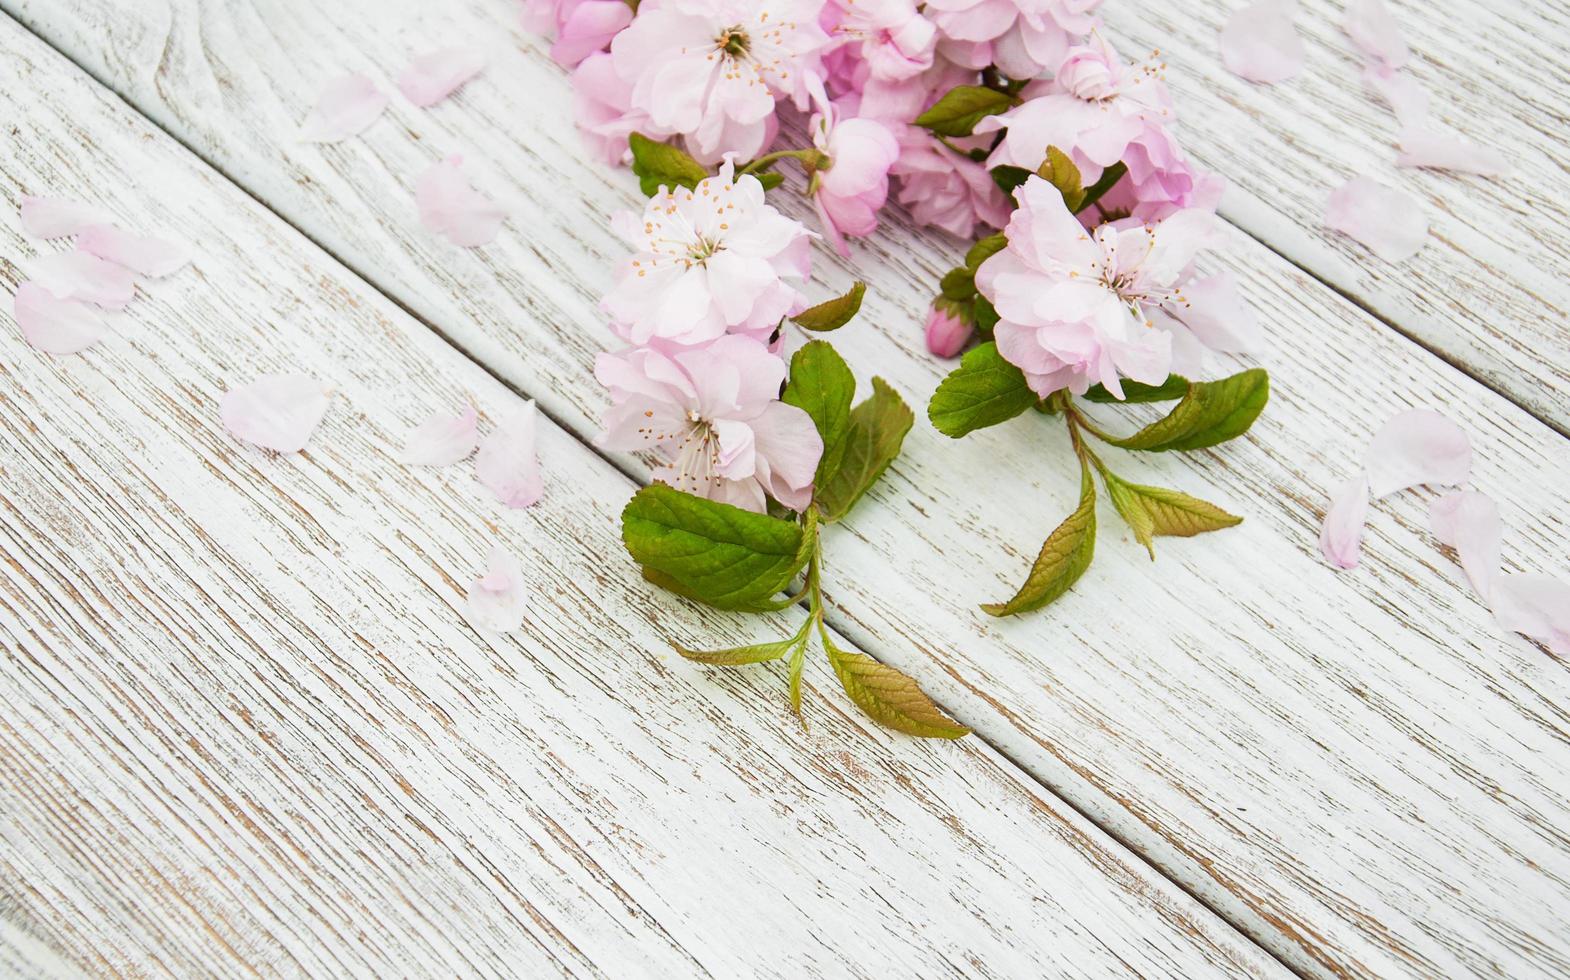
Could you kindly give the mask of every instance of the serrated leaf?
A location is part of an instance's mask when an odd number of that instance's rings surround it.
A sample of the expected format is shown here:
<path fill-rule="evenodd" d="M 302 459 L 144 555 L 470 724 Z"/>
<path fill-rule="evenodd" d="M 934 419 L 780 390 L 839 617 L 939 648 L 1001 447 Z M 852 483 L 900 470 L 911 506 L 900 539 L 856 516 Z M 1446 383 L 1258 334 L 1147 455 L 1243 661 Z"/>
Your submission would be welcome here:
<path fill-rule="evenodd" d="M 1125 379 L 1121 384 L 1125 398 L 1119 399 L 1113 396 L 1104 386 L 1097 384 L 1090 387 L 1082 397 L 1089 401 L 1099 403 L 1126 404 L 1172 401 L 1180 399 L 1188 393 L 1190 381 L 1173 373 L 1161 385 L 1149 385 Z"/>
<path fill-rule="evenodd" d="M 1194 450 L 1216 445 L 1244 434 L 1261 413 L 1269 397 L 1268 375 L 1263 369 L 1255 368 L 1215 382 L 1191 382 L 1187 393 L 1168 415 L 1129 437 L 1107 439 L 1110 443 L 1126 449 L 1153 452 Z"/>
<path fill-rule="evenodd" d="M 965 267 L 974 273 L 985 260 L 1007 247 L 1007 240 L 1003 232 L 998 232 L 983 238 L 974 243 L 967 252 L 965 258 Z"/>
<path fill-rule="evenodd" d="M 846 294 L 813 306 L 792 317 L 792 321 L 806 329 L 819 332 L 825 332 L 835 330 L 850 322 L 860 310 L 866 288 L 863 282 L 857 280 Z"/>
<path fill-rule="evenodd" d="M 1022 371 L 1004 359 L 992 341 L 980 345 L 965 354 L 959 366 L 940 383 L 928 405 L 928 418 L 937 430 L 953 438 L 958 438 L 978 429 L 998 424 L 1021 414 L 1036 403 L 1036 394 L 1030 389 Z"/>
<path fill-rule="evenodd" d="M 869 717 L 888 728 L 917 737 L 957 739 L 970 733 L 969 729 L 952 720 L 922 690 L 914 679 L 896 669 L 858 652 L 844 650 L 832 643 L 824 630 L 821 636 L 832 667 L 846 693 Z"/>
<path fill-rule="evenodd" d="M 816 471 L 815 482 L 821 486 L 839 469 L 850 428 L 851 410 L 855 392 L 855 379 L 848 365 L 827 341 L 816 340 L 808 343 L 795 353 L 791 362 L 790 379 L 782 398 L 787 403 L 803 409 L 812 419 L 824 443 L 824 449 Z"/>
<path fill-rule="evenodd" d="M 783 658 L 795 647 L 803 647 L 804 637 L 798 636 L 779 641 L 715 650 L 695 650 L 672 644 L 673 648 L 685 659 L 706 664 L 722 666 L 739 666 L 767 662 Z"/>
<path fill-rule="evenodd" d="M 964 302 L 973 299 L 976 294 L 976 288 L 973 271 L 964 267 L 956 267 L 946 272 L 940 281 L 940 293 L 946 299 L 957 302 Z"/>
<path fill-rule="evenodd" d="M 776 188 L 784 182 L 784 175 L 775 171 L 766 171 L 752 174 L 759 181 L 765 191 L 768 191 Z"/>
<path fill-rule="evenodd" d="M 1004 603 L 985 604 L 981 608 L 988 614 L 1001 617 L 1036 610 L 1058 599 L 1072 587 L 1089 567 L 1093 558 L 1096 533 L 1095 492 L 1088 466 L 1082 465 L 1082 485 L 1080 502 L 1076 510 L 1055 529 L 1043 545 L 1026 581 L 1013 598 Z"/>
<path fill-rule="evenodd" d="M 631 555 L 644 567 L 646 577 L 660 584 L 671 583 L 677 593 L 722 609 L 751 610 L 765 604 L 788 585 L 810 557 L 802 528 L 797 524 L 690 495 L 659 483 L 641 489 L 629 502 L 622 514 L 623 541 Z"/>
<path fill-rule="evenodd" d="M 1154 560 L 1153 540 L 1154 536 L 1174 536 L 1187 537 L 1238 525 L 1243 520 L 1207 502 L 1175 490 L 1130 483 L 1102 468 L 1102 476 L 1114 506 L 1128 524 L 1138 542 L 1144 545 Z"/>
<path fill-rule="evenodd" d="M 1013 191 L 1023 184 L 1032 176 L 1032 172 L 1024 168 L 1011 165 L 1001 165 L 991 169 L 989 173 L 996 185 L 1002 190 L 1005 195 L 1012 197 Z"/>
<path fill-rule="evenodd" d="M 629 146 L 633 155 L 632 170 L 639 177 L 641 190 L 646 196 L 654 197 L 662 186 L 673 188 L 677 186 L 692 188 L 709 176 L 708 171 L 691 156 L 675 146 L 653 140 L 635 132 L 629 135 Z"/>
<path fill-rule="evenodd" d="M 976 123 L 987 116 L 1003 112 L 1018 104 L 1020 100 L 1016 97 L 981 86 L 956 86 L 915 119 L 915 123 L 939 135 L 951 137 L 963 137 L 971 135 Z"/>
<path fill-rule="evenodd" d="M 1069 156 L 1056 146 L 1048 146 L 1047 151 L 1047 158 L 1037 170 L 1038 174 L 1058 189 L 1068 210 L 1072 213 L 1078 213 L 1086 197 L 1080 171 Z"/>
<path fill-rule="evenodd" d="M 873 377 L 873 394 L 852 410 L 843 456 L 837 469 L 828 475 L 828 479 L 816 487 L 814 501 L 824 520 L 830 522 L 842 519 L 869 488 L 873 486 L 900 452 L 904 439 L 914 422 L 914 415 L 902 398 L 881 378 Z"/>

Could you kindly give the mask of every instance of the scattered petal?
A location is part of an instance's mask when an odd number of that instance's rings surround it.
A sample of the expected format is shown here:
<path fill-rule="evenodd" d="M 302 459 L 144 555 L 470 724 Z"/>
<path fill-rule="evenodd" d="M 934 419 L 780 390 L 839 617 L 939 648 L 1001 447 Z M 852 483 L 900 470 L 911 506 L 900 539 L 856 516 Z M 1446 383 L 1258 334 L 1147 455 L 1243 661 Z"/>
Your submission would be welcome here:
<path fill-rule="evenodd" d="M 523 571 L 518 560 L 499 546 L 494 546 L 490 553 L 486 574 L 476 579 L 470 587 L 467 598 L 467 619 L 477 628 L 485 631 L 503 633 L 514 631 L 522 625 L 527 604 Z"/>
<path fill-rule="evenodd" d="M 390 100 L 369 78 L 358 74 L 349 74 L 332 80 L 324 86 L 316 104 L 302 125 L 298 138 L 305 142 L 328 143 L 337 142 L 354 136 L 366 129 L 380 116 Z"/>
<path fill-rule="evenodd" d="M 1430 510 L 1431 526 L 1436 537 L 1444 544 L 1457 550 L 1463 569 L 1477 594 L 1488 602 L 1501 562 L 1502 523 L 1497 503 L 1485 494 L 1468 491 L 1457 491 L 1443 496 L 1434 502 Z"/>
<path fill-rule="evenodd" d="M 22 227 L 27 234 L 35 238 L 50 239 L 74 235 L 91 225 L 109 222 L 109 218 L 98 208 L 67 199 L 35 196 L 24 196 L 21 203 L 20 216 Z"/>
<path fill-rule="evenodd" d="M 417 107 L 427 107 L 442 101 L 486 68 L 487 59 L 483 51 L 472 47 L 449 47 L 415 57 L 397 80 L 399 90 Z"/>
<path fill-rule="evenodd" d="M 1494 611 L 1497 620 L 1505 628 L 1545 642 L 1554 654 L 1570 657 L 1570 584 L 1545 575 L 1529 574 L 1512 574 L 1500 576 L 1493 593 Z"/>
<path fill-rule="evenodd" d="M 1355 45 L 1366 55 L 1391 68 L 1400 68 L 1410 60 L 1410 52 L 1399 26 L 1382 0 L 1348 0 L 1343 27 Z"/>
<path fill-rule="evenodd" d="M 77 250 L 48 254 L 36 261 L 32 268 L 33 280 L 61 299 L 73 299 L 91 303 L 106 309 L 121 310 L 134 298 L 135 288 L 133 271 L 82 250 Z"/>
<path fill-rule="evenodd" d="M 54 355 L 65 355 L 79 352 L 103 340 L 109 334 L 109 328 L 99 313 L 84 303 L 58 297 L 44 286 L 31 282 L 22 282 L 14 296 L 14 315 L 24 337 L 33 347 Z"/>
<path fill-rule="evenodd" d="M 94 225 L 83 229 L 77 240 L 78 249 L 122 266 L 144 276 L 159 278 L 172 274 L 185 266 L 190 260 L 189 253 L 180 246 L 165 240 L 137 235 L 110 225 Z"/>
<path fill-rule="evenodd" d="M 1467 434 L 1454 422 L 1436 411 L 1413 408 L 1394 415 L 1375 435 L 1365 457 L 1365 466 L 1371 491 L 1376 500 L 1417 485 L 1456 485 L 1466 481 L 1470 475 L 1473 453 Z"/>
<path fill-rule="evenodd" d="M 1335 567 L 1341 569 L 1355 568 L 1360 561 L 1361 547 L 1369 504 L 1369 486 L 1367 476 L 1361 473 L 1344 484 L 1334 495 L 1325 517 L 1320 538 L 1320 553 Z"/>
<path fill-rule="evenodd" d="M 1427 168 L 1490 176 L 1505 175 L 1511 168 L 1501 151 L 1493 147 L 1483 147 L 1456 134 L 1410 125 L 1401 130 L 1400 139 L 1402 151 L 1397 160 L 1398 166 L 1412 168 Z"/>
<path fill-rule="evenodd" d="M 477 411 L 471 406 L 458 416 L 447 416 L 437 412 L 410 433 L 400 457 L 401 462 L 412 465 L 447 466 L 461 461 L 473 453 L 477 444 Z"/>
<path fill-rule="evenodd" d="M 489 243 L 494 240 L 506 215 L 502 208 L 473 189 L 463 173 L 461 156 L 453 155 L 429 168 L 417 183 L 416 198 L 422 224 L 429 230 L 445 237 L 454 244 L 463 247 L 473 247 Z"/>
<path fill-rule="evenodd" d="M 1383 64 L 1372 64 L 1365 69 L 1362 76 L 1365 85 L 1372 89 L 1388 104 L 1400 123 L 1406 127 L 1419 125 L 1428 117 L 1430 98 L 1427 90 L 1412 76 Z"/>
<path fill-rule="evenodd" d="M 1332 193 L 1325 214 L 1325 226 L 1352 237 L 1382 259 L 1392 262 L 1404 261 L 1420 251 L 1428 233 L 1429 225 L 1417 199 L 1406 193 L 1386 187 L 1367 177 L 1355 177 Z"/>
<path fill-rule="evenodd" d="M 1307 51 L 1293 24 L 1297 9 L 1294 0 L 1257 0 L 1259 1 L 1234 13 L 1221 30 L 1220 45 L 1223 62 L 1229 71 L 1249 81 L 1271 84 L 1293 77 L 1303 68 Z"/>
<path fill-rule="evenodd" d="M 476 460 L 476 471 L 481 483 L 509 508 L 526 508 L 537 502 L 543 492 L 543 477 L 537 455 L 537 408 L 531 401 L 481 441 Z"/>
<path fill-rule="evenodd" d="M 244 441 L 283 453 L 292 453 L 302 450 L 329 407 L 332 391 L 313 378 L 303 375 L 264 375 L 247 385 L 227 391 L 221 401 L 220 412 L 223 425 L 231 434 Z"/>

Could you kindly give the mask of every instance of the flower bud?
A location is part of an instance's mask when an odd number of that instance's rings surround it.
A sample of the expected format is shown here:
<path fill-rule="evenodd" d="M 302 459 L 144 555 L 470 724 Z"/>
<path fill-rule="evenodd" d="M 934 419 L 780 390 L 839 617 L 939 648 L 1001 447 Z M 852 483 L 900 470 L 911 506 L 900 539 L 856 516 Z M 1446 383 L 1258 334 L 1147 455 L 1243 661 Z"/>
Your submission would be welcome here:
<path fill-rule="evenodd" d="M 927 347 L 933 354 L 943 358 L 952 358 L 958 355 L 973 334 L 973 327 L 949 308 L 947 304 L 934 304 L 929 315 L 925 333 Z"/>

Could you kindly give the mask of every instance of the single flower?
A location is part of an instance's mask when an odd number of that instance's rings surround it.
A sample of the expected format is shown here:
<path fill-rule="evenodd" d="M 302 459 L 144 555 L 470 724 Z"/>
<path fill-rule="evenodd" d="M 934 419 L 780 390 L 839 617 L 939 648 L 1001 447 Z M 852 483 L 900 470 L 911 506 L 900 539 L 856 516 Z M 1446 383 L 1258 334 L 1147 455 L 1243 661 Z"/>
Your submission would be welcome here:
<path fill-rule="evenodd" d="M 1059 64 L 1071 45 L 1096 27 L 1095 11 L 1102 0 L 926 0 L 924 15 L 933 20 L 943 37 L 939 50 L 969 68 L 981 69 L 993 64 L 1009 78 L 1030 79 Z"/>
<path fill-rule="evenodd" d="M 613 405 L 606 417 L 602 445 L 618 451 L 658 450 L 669 463 L 655 472 L 655 478 L 680 490 L 763 513 L 766 495 L 799 512 L 811 502 L 813 477 L 824 445 L 809 414 L 777 398 L 786 376 L 786 363 L 758 341 L 745 337 L 725 336 L 704 347 L 667 352 L 656 348 L 637 348 L 597 358 L 596 377 L 611 390 Z"/>
<path fill-rule="evenodd" d="M 827 158 L 816 171 L 810 187 L 815 206 L 829 240 L 841 257 L 850 255 L 844 237 L 861 237 L 871 234 L 878 225 L 877 212 L 885 204 L 889 191 L 889 171 L 900 155 L 900 144 L 886 126 L 872 119 L 845 118 L 840 108 L 828 101 L 819 85 L 816 94 L 821 110 L 811 118 L 810 126 L 815 147 Z"/>
<path fill-rule="evenodd" d="M 941 298 L 931 308 L 925 330 L 926 345 L 931 353 L 941 358 L 952 358 L 958 356 L 975 331 L 974 327 L 954 312 L 950 302 Z"/>
<path fill-rule="evenodd" d="M 823 10 L 823 24 L 830 36 L 830 49 L 824 56 L 824 64 L 831 91 L 861 91 L 869 80 L 898 81 L 918 76 L 933 65 L 937 39 L 937 28 L 917 10 L 916 0 L 830 0 Z"/>

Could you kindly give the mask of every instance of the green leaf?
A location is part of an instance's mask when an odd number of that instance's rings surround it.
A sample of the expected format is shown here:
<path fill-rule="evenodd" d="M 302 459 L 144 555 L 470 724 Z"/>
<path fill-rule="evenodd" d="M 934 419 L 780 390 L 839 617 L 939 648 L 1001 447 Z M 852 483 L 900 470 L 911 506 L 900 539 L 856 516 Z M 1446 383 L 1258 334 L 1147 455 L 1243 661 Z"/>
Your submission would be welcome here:
<path fill-rule="evenodd" d="M 971 318 L 977 328 L 983 335 L 991 336 L 1000 318 L 992 303 L 984 297 L 978 295 L 973 303 Z"/>
<path fill-rule="evenodd" d="M 1099 201 L 1127 172 L 1127 166 L 1120 161 L 1104 169 L 1101 178 L 1089 188 L 1085 189 L 1084 195 L 1075 211 L 1076 214 L 1081 213 Z"/>
<path fill-rule="evenodd" d="M 788 671 L 789 689 L 789 695 L 793 710 L 798 717 L 801 715 L 801 685 L 802 675 L 806 659 L 806 642 L 804 634 L 793 651 Z"/>
<path fill-rule="evenodd" d="M 1001 231 L 980 239 L 970 247 L 965 256 L 965 267 L 974 273 L 984 261 L 1003 249 L 1007 247 L 1007 239 Z"/>
<path fill-rule="evenodd" d="M 1018 104 L 1020 100 L 1016 97 L 981 86 L 957 86 L 946 93 L 932 106 L 916 118 L 915 123 L 941 136 L 961 137 L 970 136 L 976 123 L 987 116 L 1003 112 Z"/>
<path fill-rule="evenodd" d="M 1091 386 L 1083 397 L 1088 401 L 1100 403 L 1126 404 L 1171 401 L 1184 397 L 1188 392 L 1191 383 L 1180 375 L 1172 374 L 1160 385 L 1149 385 L 1125 379 L 1121 384 L 1125 397 L 1121 399 L 1116 398 L 1100 384 Z"/>
<path fill-rule="evenodd" d="M 804 646 L 804 637 L 798 635 L 784 640 L 716 650 L 695 650 L 672 644 L 673 648 L 685 659 L 706 664 L 724 666 L 739 666 L 772 661 L 782 658 L 794 648 Z"/>
<path fill-rule="evenodd" d="M 636 132 L 629 134 L 629 144 L 633 157 L 632 170 L 639 177 L 641 190 L 646 196 L 654 197 L 662 186 L 673 188 L 677 186 L 692 188 L 709 176 L 708 171 L 687 153 L 672 145 L 655 141 Z"/>
<path fill-rule="evenodd" d="M 940 281 L 940 292 L 944 298 L 957 302 L 969 301 L 975 297 L 976 291 L 973 270 L 965 267 L 955 267 L 947 272 Z"/>
<path fill-rule="evenodd" d="M 914 423 L 914 415 L 902 398 L 881 378 L 873 377 L 873 394 L 852 410 L 842 458 L 837 469 L 829 473 L 826 481 L 816 485 L 814 502 L 826 522 L 841 520 L 869 488 L 873 486 L 900 452 L 904 438 Z"/>
<path fill-rule="evenodd" d="M 1028 169 L 1011 165 L 1001 165 L 991 169 L 989 172 L 996 185 L 1007 195 L 1012 195 L 1013 191 L 1026 182 L 1032 174 Z"/>
<path fill-rule="evenodd" d="M 1262 411 L 1269 398 L 1268 374 L 1262 369 L 1254 368 L 1215 382 L 1191 382 L 1187 393 L 1166 417 L 1125 438 L 1107 438 L 1109 443 L 1126 449 L 1151 452 L 1192 450 L 1217 445 L 1245 433 Z"/>
<path fill-rule="evenodd" d="M 1003 359 L 993 342 L 980 345 L 965 354 L 960 365 L 940 383 L 928 405 L 928 418 L 937 430 L 953 438 L 958 438 L 978 429 L 996 425 L 1022 414 L 1038 400 L 1019 368 Z"/>
<path fill-rule="evenodd" d="M 1082 487 L 1079 507 L 1054 530 L 1044 544 L 1026 581 L 1013 598 L 1004 603 L 987 604 L 980 607 L 988 614 L 1001 617 L 1039 609 L 1058 599 L 1072 587 L 1092 563 L 1096 535 L 1095 492 L 1088 465 L 1082 463 Z"/>
<path fill-rule="evenodd" d="M 832 643 L 824 629 L 821 634 L 831 665 L 848 696 L 869 716 L 880 724 L 897 731 L 918 737 L 956 739 L 969 734 L 969 729 L 952 720 L 924 693 L 914 679 L 896 669 L 858 652 L 843 650 Z"/>
<path fill-rule="evenodd" d="M 803 409 L 812 419 L 825 446 L 816 471 L 815 482 L 821 487 L 839 470 L 851 424 L 851 408 L 855 392 L 855 379 L 848 365 L 827 341 L 816 340 L 808 343 L 795 353 L 791 362 L 790 379 L 782 398 L 787 403 Z"/>
<path fill-rule="evenodd" d="M 766 192 L 776 188 L 782 184 L 784 180 L 784 175 L 775 171 L 766 171 L 753 174 L 758 180 Z"/>
<path fill-rule="evenodd" d="M 688 494 L 656 483 L 637 492 L 623 511 L 623 540 L 631 556 L 643 566 L 646 577 L 659 584 L 671 583 L 677 593 L 725 610 L 754 610 L 782 591 L 810 557 L 805 535 L 800 525 Z"/>
<path fill-rule="evenodd" d="M 1047 158 L 1036 172 L 1058 189 L 1069 211 L 1077 214 L 1086 198 L 1080 171 L 1070 158 L 1062 150 L 1055 146 L 1048 146 L 1047 151 Z"/>
<path fill-rule="evenodd" d="M 1130 527 L 1137 541 L 1146 546 L 1154 561 L 1153 536 L 1173 536 L 1188 537 L 1237 525 L 1243 520 L 1207 502 L 1174 490 L 1125 482 L 1102 466 L 1101 473 L 1114 506 Z"/>
<path fill-rule="evenodd" d="M 864 282 L 856 281 L 846 294 L 813 306 L 792 317 L 793 322 L 809 330 L 823 332 L 832 331 L 850 322 L 859 311 L 866 289 Z"/>

